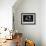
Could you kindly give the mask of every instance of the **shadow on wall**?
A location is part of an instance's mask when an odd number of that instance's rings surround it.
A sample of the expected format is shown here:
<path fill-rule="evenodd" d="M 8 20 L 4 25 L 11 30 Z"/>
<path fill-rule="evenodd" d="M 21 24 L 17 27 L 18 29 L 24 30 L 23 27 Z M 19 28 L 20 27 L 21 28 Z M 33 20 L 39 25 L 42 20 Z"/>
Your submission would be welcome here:
<path fill-rule="evenodd" d="M 12 5 L 13 10 L 15 10 L 20 7 L 18 6 L 22 6 L 20 5 L 22 4 L 24 0 L 17 0 L 13 6 Z"/>
<path fill-rule="evenodd" d="M 19 14 L 19 11 L 21 13 L 21 10 L 18 10 L 21 5 L 22 4 L 24 0 L 17 0 L 15 4 L 13 5 L 12 10 L 13 14 L 14 18 L 13 16 L 14 20 L 13 23 L 13 27 L 15 31 L 18 30 L 18 32 L 23 33 L 24 29 L 24 24 L 22 27 L 21 22 L 21 14 Z M 16 14 L 18 13 L 19 15 Z M 22 32 L 22 30 L 23 30 L 23 31 Z"/>

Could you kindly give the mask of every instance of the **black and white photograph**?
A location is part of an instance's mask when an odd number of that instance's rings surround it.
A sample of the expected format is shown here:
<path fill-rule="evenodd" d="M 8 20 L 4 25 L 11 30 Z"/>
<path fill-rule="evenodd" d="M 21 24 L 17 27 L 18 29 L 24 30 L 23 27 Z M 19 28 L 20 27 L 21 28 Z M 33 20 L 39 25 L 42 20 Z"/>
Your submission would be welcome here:
<path fill-rule="evenodd" d="M 32 24 L 30 25 L 35 24 L 36 24 L 36 14 L 34 13 L 21 13 L 21 24 Z"/>

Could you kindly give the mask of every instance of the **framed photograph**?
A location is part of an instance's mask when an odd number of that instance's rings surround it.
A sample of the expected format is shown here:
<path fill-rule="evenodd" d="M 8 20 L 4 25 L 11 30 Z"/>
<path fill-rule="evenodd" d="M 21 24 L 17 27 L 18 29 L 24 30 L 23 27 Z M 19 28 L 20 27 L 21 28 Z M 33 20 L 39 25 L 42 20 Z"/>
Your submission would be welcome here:
<path fill-rule="evenodd" d="M 26 24 L 30 25 L 28 24 L 32 25 L 36 24 L 36 13 L 21 13 L 21 24 L 22 24 L 28 25 Z"/>

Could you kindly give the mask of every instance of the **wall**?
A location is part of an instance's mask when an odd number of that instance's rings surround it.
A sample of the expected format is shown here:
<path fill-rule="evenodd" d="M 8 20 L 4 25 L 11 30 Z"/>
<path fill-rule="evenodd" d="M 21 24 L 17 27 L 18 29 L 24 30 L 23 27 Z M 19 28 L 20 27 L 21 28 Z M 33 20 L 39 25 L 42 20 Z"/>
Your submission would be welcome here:
<path fill-rule="evenodd" d="M 23 33 L 23 36 L 24 38 L 27 38 L 35 41 L 36 46 L 41 46 L 41 25 L 40 25 L 40 18 L 42 17 L 40 16 L 41 15 L 40 12 L 41 12 L 41 1 L 40 0 L 18 0 L 18 2 L 15 3 L 15 5 L 13 6 L 13 14 L 14 14 L 14 19 L 15 21 L 14 21 L 14 24 L 15 24 L 15 30 L 18 30 L 18 32 L 22 32 Z M 23 25 L 21 24 L 21 13 L 36 13 L 36 24 L 35 25 Z M 18 3 L 18 2 L 20 2 Z"/>
<path fill-rule="evenodd" d="M 6 27 L 10 29 L 12 29 L 12 8 L 13 4 L 17 1 L 15 0 L 0 0 L 0 27 Z"/>
<path fill-rule="evenodd" d="M 42 40 L 41 38 L 42 42 L 42 46 L 46 46 L 46 0 L 42 0 L 41 3 L 41 23 L 40 21 L 41 25 L 41 36 Z"/>

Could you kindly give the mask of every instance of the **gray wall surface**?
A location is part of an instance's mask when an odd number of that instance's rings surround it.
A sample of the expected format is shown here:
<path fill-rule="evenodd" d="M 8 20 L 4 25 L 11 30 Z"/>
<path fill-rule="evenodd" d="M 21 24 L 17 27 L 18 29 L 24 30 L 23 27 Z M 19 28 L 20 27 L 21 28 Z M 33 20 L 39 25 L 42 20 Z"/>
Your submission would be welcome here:
<path fill-rule="evenodd" d="M 18 0 L 18 2 L 15 3 L 15 5 L 13 6 L 13 14 L 14 14 L 14 24 L 15 24 L 15 31 L 18 30 L 18 32 L 22 32 L 23 33 L 23 36 L 24 38 L 30 39 L 35 41 L 36 46 L 41 46 L 41 29 L 40 29 L 40 6 L 42 5 L 40 4 L 40 0 L 23 0 L 23 1 L 22 0 Z M 21 13 L 36 13 L 36 24 L 35 25 L 23 25 L 21 24 Z M 19 2 L 19 3 L 18 2 Z"/>

